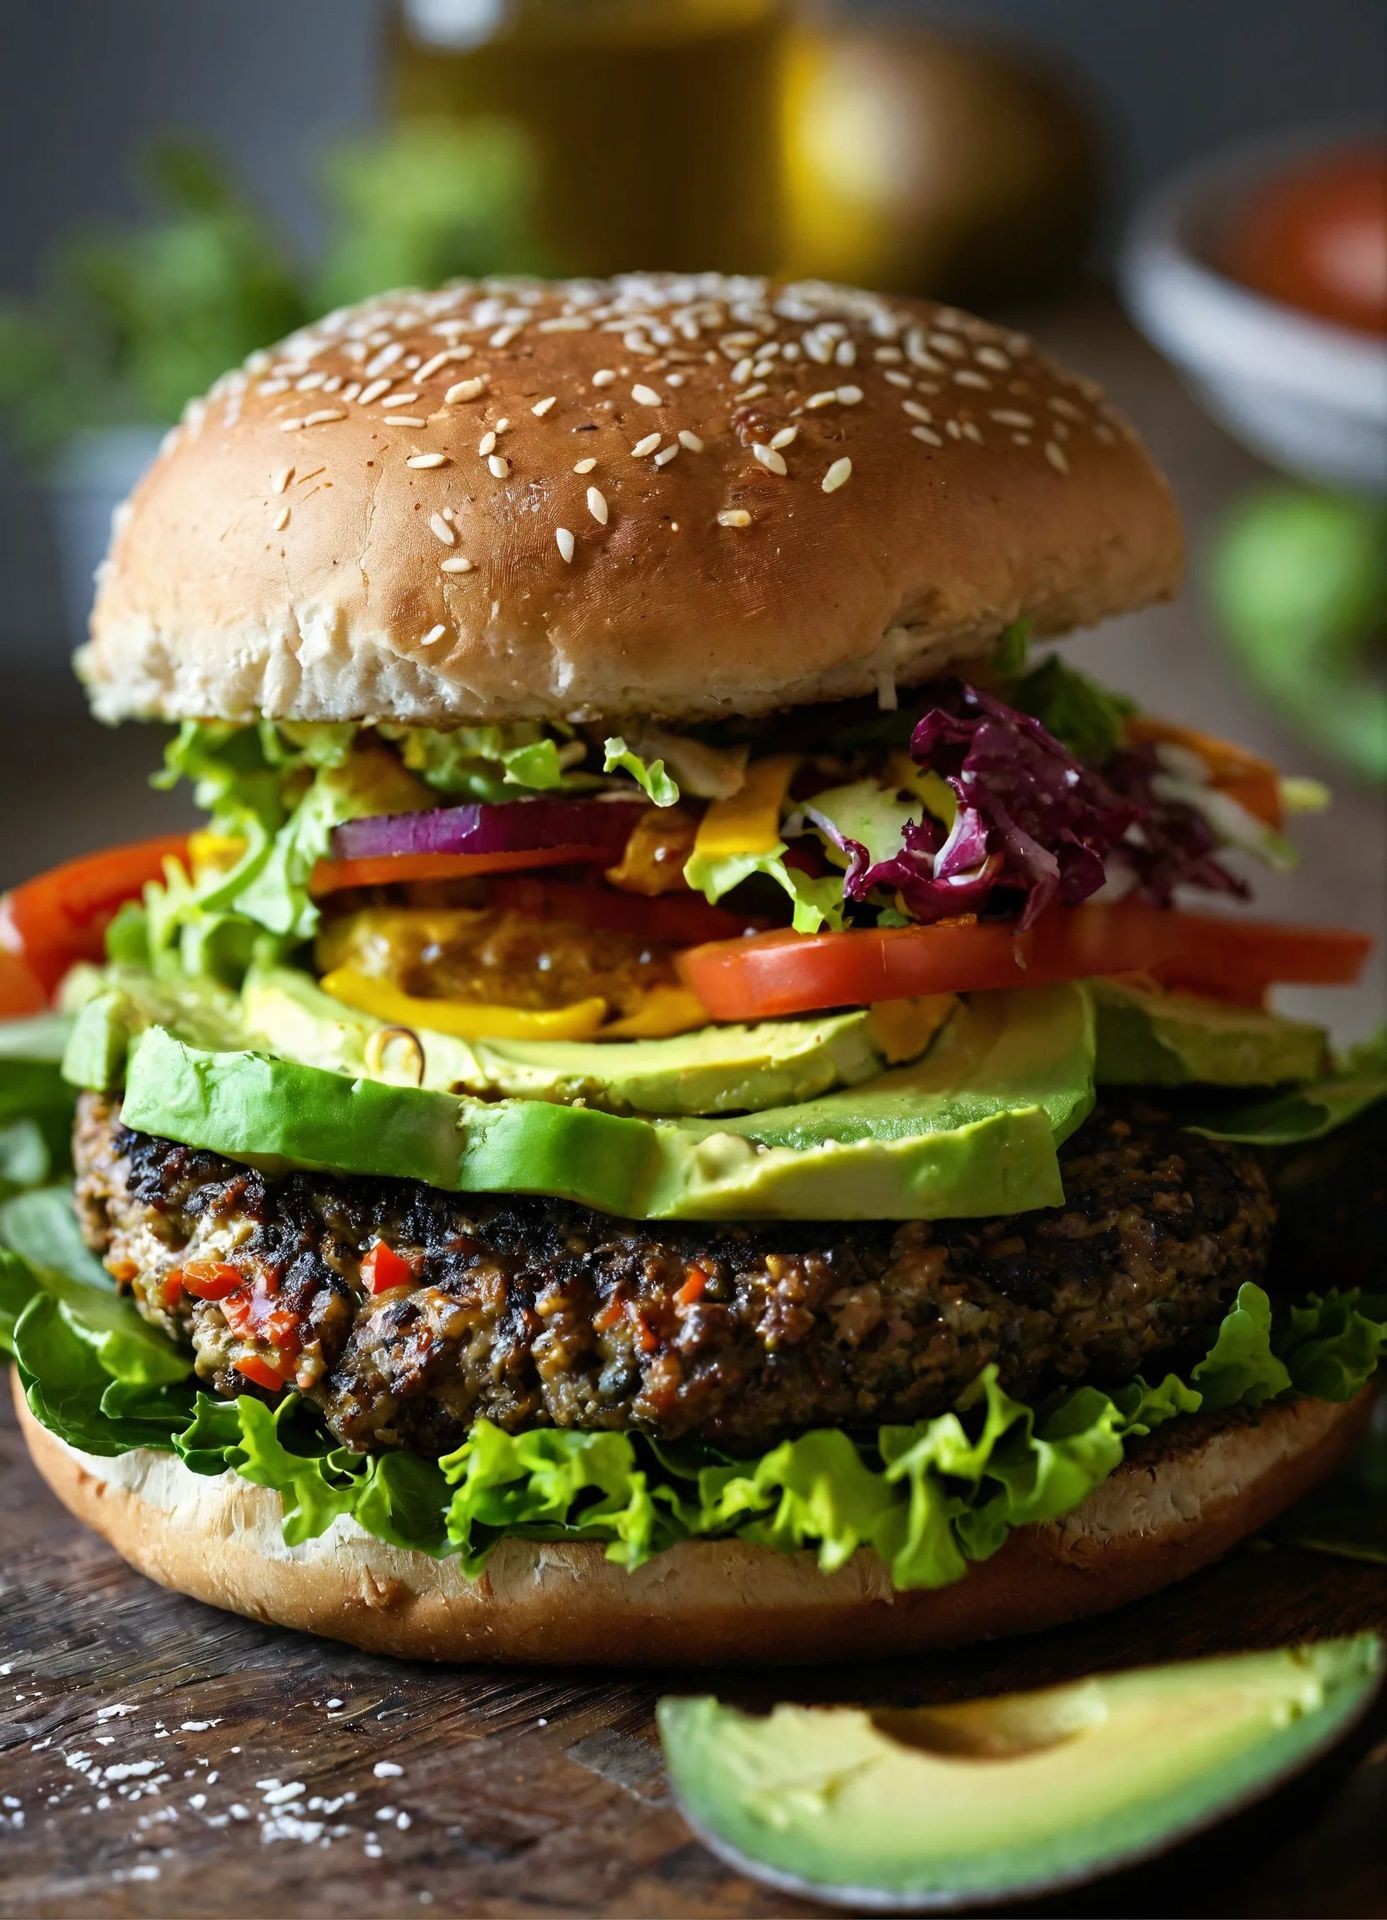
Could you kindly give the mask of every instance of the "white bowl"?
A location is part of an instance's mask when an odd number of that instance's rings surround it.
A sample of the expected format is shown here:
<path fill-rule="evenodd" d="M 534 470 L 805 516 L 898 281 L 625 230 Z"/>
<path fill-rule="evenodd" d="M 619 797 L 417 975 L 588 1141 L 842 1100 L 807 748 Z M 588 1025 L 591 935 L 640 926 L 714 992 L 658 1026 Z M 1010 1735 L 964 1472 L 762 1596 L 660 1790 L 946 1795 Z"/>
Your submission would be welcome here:
<path fill-rule="evenodd" d="M 1252 190 L 1291 161 L 1344 143 L 1341 138 L 1321 136 L 1258 146 L 1182 172 L 1139 210 L 1123 254 L 1120 271 L 1126 301 L 1145 334 L 1175 363 L 1208 410 L 1239 440 L 1280 469 L 1313 482 L 1387 493 L 1387 345 L 1253 293 L 1216 269 L 1219 244 Z"/>

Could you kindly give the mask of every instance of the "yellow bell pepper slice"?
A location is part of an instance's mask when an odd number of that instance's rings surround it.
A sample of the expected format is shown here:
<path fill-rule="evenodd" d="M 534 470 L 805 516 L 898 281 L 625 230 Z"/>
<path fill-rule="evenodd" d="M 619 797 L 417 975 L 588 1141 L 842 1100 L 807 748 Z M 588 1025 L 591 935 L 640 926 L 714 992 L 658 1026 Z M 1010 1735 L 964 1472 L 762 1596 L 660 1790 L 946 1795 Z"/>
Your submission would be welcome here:
<path fill-rule="evenodd" d="M 663 1038 L 706 1027 L 710 1024 L 709 1015 L 697 996 L 686 989 L 670 986 L 657 986 L 649 989 L 633 1012 L 603 1027 L 597 1037 L 601 1040 Z"/>
<path fill-rule="evenodd" d="M 193 874 L 198 876 L 207 871 L 227 872 L 237 865 L 245 851 L 245 841 L 238 836 L 222 835 L 206 829 L 193 831 L 188 840 L 188 852 Z"/>
<path fill-rule="evenodd" d="M 553 1009 L 527 1009 L 488 1004 L 473 1004 L 409 995 L 386 981 L 343 966 L 322 976 L 321 989 L 344 1004 L 394 1024 L 444 1033 L 466 1040 L 587 1040 L 596 1036 L 607 1014 L 607 1001 L 594 996 Z"/>
<path fill-rule="evenodd" d="M 699 822 L 693 857 L 721 857 L 772 852 L 781 842 L 780 821 L 791 779 L 799 762 L 799 755 L 777 755 L 750 762 L 742 787 L 731 798 L 711 803 Z"/>
<path fill-rule="evenodd" d="M 952 828 L 957 812 L 957 799 L 952 789 L 940 775 L 922 769 L 907 755 L 900 753 L 890 756 L 886 769 L 888 779 L 901 789 L 913 793 L 920 798 L 932 817 L 948 828 Z"/>

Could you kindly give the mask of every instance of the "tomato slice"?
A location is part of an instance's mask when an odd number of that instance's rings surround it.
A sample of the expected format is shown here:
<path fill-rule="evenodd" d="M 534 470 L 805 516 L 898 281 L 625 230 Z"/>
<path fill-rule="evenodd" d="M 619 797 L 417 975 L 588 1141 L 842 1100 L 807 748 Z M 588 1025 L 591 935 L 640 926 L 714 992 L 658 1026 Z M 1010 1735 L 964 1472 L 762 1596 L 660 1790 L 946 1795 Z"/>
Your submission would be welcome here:
<path fill-rule="evenodd" d="M 609 848 L 575 844 L 483 854 L 396 854 L 354 859 L 323 859 L 316 864 L 310 880 L 310 893 L 319 897 L 340 890 L 397 883 L 439 881 L 563 865 L 599 865 L 610 859 Z"/>
<path fill-rule="evenodd" d="M 682 946 L 737 937 L 767 924 L 713 905 L 696 895 L 669 894 L 645 896 L 597 885 L 583 885 L 570 881 L 518 877 L 498 879 L 488 887 L 488 897 L 496 906 L 530 918 L 565 921 L 665 944 Z"/>
<path fill-rule="evenodd" d="M 105 929 L 121 904 L 139 895 L 146 884 L 161 877 L 165 860 L 186 857 L 187 835 L 171 835 L 112 847 L 66 862 L 11 890 L 0 903 L 0 947 L 32 975 L 49 996 L 70 968 L 81 961 L 101 960 Z"/>
<path fill-rule="evenodd" d="M 8 950 L 0 943 L 0 1019 L 18 1018 L 42 1012 L 48 1006 L 48 995 L 43 985 L 18 954 Z M 0 942 L 5 937 L 0 930 Z"/>
<path fill-rule="evenodd" d="M 805 936 L 782 932 L 695 948 L 678 957 L 679 973 L 715 1020 L 750 1020 L 919 995 L 1027 986 L 1117 973 L 1138 972 L 1223 999 L 1258 996 L 1272 983 L 1349 984 L 1357 978 L 1372 940 L 1350 930 L 1302 928 L 1125 903 L 1053 909 L 1021 936 L 1010 926 L 974 922 Z"/>

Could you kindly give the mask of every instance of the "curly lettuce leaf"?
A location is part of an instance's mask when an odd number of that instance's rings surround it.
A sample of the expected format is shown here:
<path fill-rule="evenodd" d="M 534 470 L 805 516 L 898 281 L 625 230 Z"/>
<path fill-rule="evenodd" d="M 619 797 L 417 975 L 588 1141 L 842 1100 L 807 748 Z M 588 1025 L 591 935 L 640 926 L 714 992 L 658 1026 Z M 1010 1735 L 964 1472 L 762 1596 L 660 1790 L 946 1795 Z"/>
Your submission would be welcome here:
<path fill-rule="evenodd" d="M 660 808 L 672 807 L 680 798 L 680 786 L 669 773 L 662 758 L 646 760 L 628 746 L 622 736 L 612 736 L 604 741 L 603 772 L 625 771 L 635 780 L 652 804 Z"/>
<path fill-rule="evenodd" d="M 1005 690 L 1008 702 L 1034 718 L 1080 761 L 1100 768 L 1124 741 L 1123 720 L 1136 711 L 1135 703 L 1068 665 L 1058 654 L 1051 654 L 1028 672 L 1011 681 Z"/>
<path fill-rule="evenodd" d="M 715 855 L 694 853 L 684 865 L 684 877 L 689 886 L 714 904 L 756 874 L 771 880 L 787 894 L 792 903 L 792 926 L 799 933 L 814 933 L 825 927 L 840 932 L 846 925 L 843 877 L 838 872 L 815 877 L 786 864 L 787 846 L 782 841 L 764 852 Z"/>

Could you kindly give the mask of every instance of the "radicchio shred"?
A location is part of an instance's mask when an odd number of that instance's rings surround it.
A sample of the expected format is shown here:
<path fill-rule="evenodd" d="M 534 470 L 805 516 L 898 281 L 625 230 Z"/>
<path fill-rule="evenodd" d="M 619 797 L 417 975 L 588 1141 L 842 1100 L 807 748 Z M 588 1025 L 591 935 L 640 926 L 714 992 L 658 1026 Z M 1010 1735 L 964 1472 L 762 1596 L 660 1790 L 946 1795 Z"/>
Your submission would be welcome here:
<path fill-rule="evenodd" d="M 1076 906 L 1112 881 L 1167 905 L 1177 884 L 1242 895 L 1246 888 L 1213 857 L 1216 843 L 1204 819 L 1191 808 L 1155 797 L 1150 783 L 1157 766 L 1151 748 L 1121 749 L 1098 771 L 1076 759 L 1037 719 L 966 683 L 946 682 L 913 730 L 909 751 L 921 768 L 945 780 L 958 802 L 955 822 L 947 831 L 928 814 L 905 827 L 899 851 L 874 863 L 858 841 L 842 842 L 850 860 L 844 888 L 850 898 L 865 899 L 877 888 L 893 891 L 911 918 L 923 924 L 968 912 L 1017 917 L 1018 930 L 1029 928 L 1053 901 Z"/>

